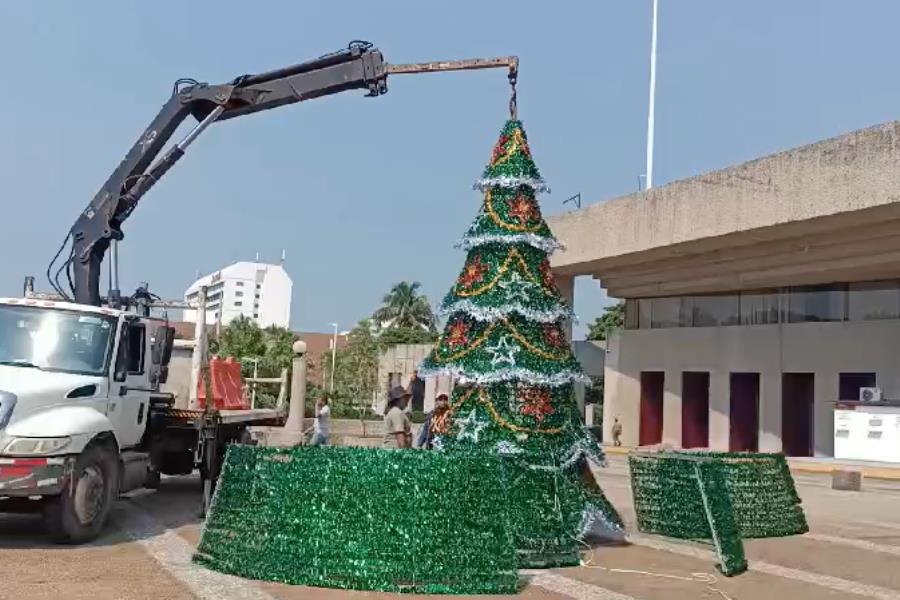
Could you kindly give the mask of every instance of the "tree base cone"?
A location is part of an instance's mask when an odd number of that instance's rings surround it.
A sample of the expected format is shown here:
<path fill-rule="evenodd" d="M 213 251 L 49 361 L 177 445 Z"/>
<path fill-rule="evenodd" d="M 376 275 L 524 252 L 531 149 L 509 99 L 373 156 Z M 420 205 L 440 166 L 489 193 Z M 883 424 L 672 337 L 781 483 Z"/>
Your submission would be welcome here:
<path fill-rule="evenodd" d="M 581 484 L 589 500 L 608 517 L 615 528 L 607 527 L 597 523 L 586 530 L 583 534 L 584 541 L 592 546 L 609 545 L 627 545 L 624 528 L 624 523 L 616 510 L 606 497 L 596 478 L 587 459 L 581 459 L 577 467 Z"/>

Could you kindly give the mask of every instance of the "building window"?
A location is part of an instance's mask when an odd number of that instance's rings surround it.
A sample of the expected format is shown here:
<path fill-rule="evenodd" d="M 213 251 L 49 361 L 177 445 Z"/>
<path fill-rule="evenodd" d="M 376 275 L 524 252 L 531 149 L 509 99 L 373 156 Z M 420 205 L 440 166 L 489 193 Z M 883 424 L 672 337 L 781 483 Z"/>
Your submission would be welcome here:
<path fill-rule="evenodd" d="M 259 314 L 258 313 L 254 313 L 253 316 L 253 318 L 257 319 L 259 318 Z"/>
<path fill-rule="evenodd" d="M 711 295 L 707 296 L 698 296 L 691 298 L 691 323 L 687 326 L 700 327 L 707 327 L 725 325 L 735 325 L 739 323 L 739 304 L 737 295 Z"/>
<path fill-rule="evenodd" d="M 244 286 L 244 282 L 240 281 L 238 281 L 234 284 L 238 287 L 242 287 Z"/>
<path fill-rule="evenodd" d="M 256 289 L 259 290 L 261 289 L 261 284 L 257 283 L 256 285 Z"/>
<path fill-rule="evenodd" d="M 774 324 L 778 323 L 778 312 L 779 299 L 777 291 L 774 290 L 770 291 L 764 291 L 741 293 L 739 298 L 740 310 L 740 325 L 748 325 Z"/>
<path fill-rule="evenodd" d="M 807 322 L 844 321 L 845 311 L 846 286 L 842 284 L 835 285 L 805 286 L 790 289 L 788 300 L 788 322 L 792 323 Z"/>
<path fill-rule="evenodd" d="M 876 387 L 876 373 L 839 373 L 839 400 L 846 401 L 855 401 L 859 400 L 859 389 L 865 387 Z"/>
<path fill-rule="evenodd" d="M 241 291 L 236 291 L 235 294 L 236 297 L 241 297 L 243 296 L 243 292 Z"/>
<path fill-rule="evenodd" d="M 255 299 L 260 299 L 260 294 L 258 293 L 255 294 Z"/>
<path fill-rule="evenodd" d="M 877 282 L 851 283 L 848 287 L 848 317 L 850 321 L 858 321 L 888 319 L 895 319 L 900 318 L 900 288 L 897 281 L 879 281 Z"/>
<path fill-rule="evenodd" d="M 639 300 L 631 299 L 627 299 L 625 302 L 625 320 L 624 325 L 625 329 L 637 329 L 640 327 Z"/>
<path fill-rule="evenodd" d="M 239 307 L 237 306 L 242 306 L 242 302 L 240 301 L 235 301 L 234 304 L 234 306 Z"/>
<path fill-rule="evenodd" d="M 650 304 L 650 328 L 671 328 L 681 326 L 683 321 L 682 308 L 682 298 L 676 297 L 668 298 L 652 298 Z"/>

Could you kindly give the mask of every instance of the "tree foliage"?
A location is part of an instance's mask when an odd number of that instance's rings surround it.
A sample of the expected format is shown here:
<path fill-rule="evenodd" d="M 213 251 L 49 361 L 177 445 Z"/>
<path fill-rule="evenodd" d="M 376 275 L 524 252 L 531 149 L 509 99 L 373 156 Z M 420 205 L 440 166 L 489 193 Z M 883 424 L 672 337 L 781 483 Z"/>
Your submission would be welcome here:
<path fill-rule="evenodd" d="M 383 304 L 373 315 L 373 319 L 380 328 L 389 329 L 417 329 L 427 331 L 436 331 L 435 318 L 426 296 L 420 293 L 421 282 L 402 282 L 396 283 L 383 298 Z"/>
<path fill-rule="evenodd" d="M 625 303 L 621 301 L 614 304 L 605 306 L 603 314 L 590 324 L 587 336 L 587 340 L 595 340 L 604 341 L 612 331 L 622 328 L 624 324 L 625 312 Z"/>
<path fill-rule="evenodd" d="M 390 327 L 383 331 L 379 337 L 379 340 L 384 347 L 390 347 L 401 344 L 419 344 L 432 343 L 437 340 L 438 332 L 431 330 L 426 330 L 419 328 L 406 328 Z"/>
<path fill-rule="evenodd" d="M 373 398 L 378 388 L 378 368 L 382 345 L 379 338 L 375 335 L 371 322 L 363 319 L 348 335 L 346 345 L 335 353 L 334 386 L 333 392 L 329 390 L 332 366 L 330 353 L 322 355 L 321 368 L 323 375 L 323 384 L 332 401 L 335 416 L 347 415 L 363 419 L 369 414 Z"/>
<path fill-rule="evenodd" d="M 273 378 L 280 377 L 284 369 L 290 369 L 293 357 L 293 347 L 294 335 L 289 329 L 273 326 L 261 329 L 256 322 L 243 316 L 239 316 L 223 328 L 218 336 L 210 339 L 210 353 L 224 357 L 233 357 L 242 364 L 242 376 L 246 378 L 253 375 L 256 365 L 258 377 Z M 273 403 L 278 393 L 278 386 L 266 385 L 259 388 L 257 398 L 257 405 L 267 405 Z"/>

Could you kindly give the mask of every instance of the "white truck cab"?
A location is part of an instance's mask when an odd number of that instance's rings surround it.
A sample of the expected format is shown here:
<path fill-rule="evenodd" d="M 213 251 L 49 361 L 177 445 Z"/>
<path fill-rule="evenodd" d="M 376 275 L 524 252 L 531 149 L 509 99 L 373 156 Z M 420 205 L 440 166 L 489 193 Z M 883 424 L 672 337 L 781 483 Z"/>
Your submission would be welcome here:
<path fill-rule="evenodd" d="M 152 467 L 149 428 L 152 402 L 166 376 L 173 336 L 165 321 L 118 310 L 61 302 L 25 299 L 0 299 L 0 511 L 42 507 L 52 536 L 61 541 L 82 542 L 97 535 L 117 494 L 158 480 L 158 472 Z M 193 467 L 191 448 L 180 448 L 180 452 Z"/>

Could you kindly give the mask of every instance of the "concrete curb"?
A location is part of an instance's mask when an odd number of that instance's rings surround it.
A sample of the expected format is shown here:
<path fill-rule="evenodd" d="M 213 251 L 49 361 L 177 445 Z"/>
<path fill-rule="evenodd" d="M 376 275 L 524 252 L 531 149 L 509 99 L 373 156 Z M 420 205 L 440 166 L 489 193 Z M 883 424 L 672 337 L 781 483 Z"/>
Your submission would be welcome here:
<path fill-rule="evenodd" d="M 882 467 L 848 464 L 821 464 L 801 462 L 795 462 L 788 459 L 789 468 L 795 473 L 820 474 L 830 474 L 837 470 L 859 471 L 864 479 L 873 479 L 893 481 L 900 481 L 900 464 L 896 467 L 888 466 Z M 637 449 L 623 446 L 602 446 L 604 452 L 609 455 L 625 456 Z"/>

